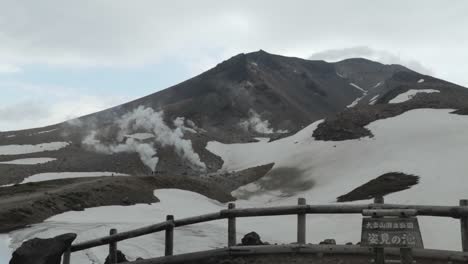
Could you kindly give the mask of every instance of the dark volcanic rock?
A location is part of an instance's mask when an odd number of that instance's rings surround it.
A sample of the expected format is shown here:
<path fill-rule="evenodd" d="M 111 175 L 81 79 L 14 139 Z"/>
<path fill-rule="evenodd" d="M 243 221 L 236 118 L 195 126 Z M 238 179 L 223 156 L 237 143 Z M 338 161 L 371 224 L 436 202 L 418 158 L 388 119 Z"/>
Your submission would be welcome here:
<path fill-rule="evenodd" d="M 76 234 L 72 233 L 68 233 L 53 238 L 47 239 L 41 239 L 37 238 L 24 242 L 13 254 L 13 256 L 9 263 L 12 264 L 60 264 L 62 255 L 68 247 L 69 247 L 76 237 Z"/>
<path fill-rule="evenodd" d="M 417 176 L 396 172 L 392 172 L 381 175 L 377 178 L 370 181 L 355 189 L 348 193 L 337 198 L 337 202 L 342 202 L 371 199 L 379 196 L 383 196 L 395 192 L 408 189 L 415 185 L 419 183 L 419 177 Z"/>
<path fill-rule="evenodd" d="M 127 262 L 128 260 L 126 258 L 125 254 L 119 250 L 117 250 L 117 263 Z M 110 256 L 108 255 L 105 260 L 105 263 L 103 264 L 111 264 L 110 260 Z"/>
<path fill-rule="evenodd" d="M 453 112 L 452 112 L 453 114 L 464 115 L 468 115 L 468 107 L 466 108 L 460 109 Z"/>
<path fill-rule="evenodd" d="M 243 237 L 241 241 L 243 246 L 258 245 L 264 245 L 264 244 L 261 240 L 260 236 L 255 232 L 250 232 Z"/>
<path fill-rule="evenodd" d="M 326 239 L 318 244 L 322 245 L 336 245 L 336 243 L 335 239 Z"/>

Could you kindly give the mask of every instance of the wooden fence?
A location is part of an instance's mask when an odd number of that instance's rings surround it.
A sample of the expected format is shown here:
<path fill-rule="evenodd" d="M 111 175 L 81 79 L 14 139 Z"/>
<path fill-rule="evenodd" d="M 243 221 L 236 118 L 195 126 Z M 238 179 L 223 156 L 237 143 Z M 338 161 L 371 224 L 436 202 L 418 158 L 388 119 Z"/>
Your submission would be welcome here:
<path fill-rule="evenodd" d="M 468 252 L 468 200 L 460 200 L 459 206 L 438 206 L 416 205 L 383 204 L 383 198 L 376 198 L 373 204 L 361 205 L 340 204 L 326 205 L 307 205 L 305 198 L 299 198 L 296 206 L 285 206 L 261 208 L 236 208 L 234 203 L 229 203 L 227 209 L 218 212 L 180 219 L 176 219 L 171 215 L 167 216 L 166 221 L 152 225 L 132 230 L 119 233 L 115 229 L 111 229 L 109 236 L 104 237 L 72 245 L 64 254 L 63 259 L 63 264 L 70 264 L 71 257 L 71 253 L 87 249 L 105 245 L 109 245 L 109 254 L 111 263 L 117 263 L 117 242 L 157 232 L 165 231 L 165 256 L 169 257 L 173 255 L 174 243 L 173 244 L 174 232 L 174 228 L 189 225 L 223 219 L 227 219 L 228 227 L 228 249 L 236 246 L 236 218 L 243 217 L 277 216 L 284 215 L 297 215 L 297 244 L 306 244 L 306 214 L 374 214 L 373 209 L 399 209 L 394 212 L 407 212 L 412 215 L 440 217 L 448 217 L 460 219 L 461 231 L 461 242 L 463 252 Z M 434 253 L 431 251 L 423 251 L 419 253 L 422 256 Z M 453 260 L 452 253 L 446 255 L 447 260 Z M 468 253 L 460 255 L 462 259 L 466 259 Z M 444 257 L 443 251 L 438 253 L 439 257 Z M 360 252 L 366 250 L 354 250 Z M 378 255 L 383 253 L 376 252 Z"/>

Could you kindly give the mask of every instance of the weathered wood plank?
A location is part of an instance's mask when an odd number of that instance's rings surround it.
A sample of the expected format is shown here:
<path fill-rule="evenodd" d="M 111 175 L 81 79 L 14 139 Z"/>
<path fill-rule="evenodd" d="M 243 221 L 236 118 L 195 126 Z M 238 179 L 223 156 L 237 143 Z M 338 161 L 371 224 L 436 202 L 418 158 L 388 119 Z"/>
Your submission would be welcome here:
<path fill-rule="evenodd" d="M 271 216 L 281 215 L 308 214 L 361 214 L 364 209 L 412 209 L 417 210 L 418 215 L 430 216 L 451 217 L 458 218 L 462 216 L 468 216 L 468 206 L 432 206 L 410 205 L 380 204 L 353 205 L 334 204 L 330 205 L 308 205 L 286 206 L 263 208 L 252 208 L 240 209 L 222 210 L 219 212 L 198 216 L 181 219 L 174 221 L 175 227 L 227 218 L 238 217 Z M 107 244 L 111 242 L 116 242 L 156 232 L 164 231 L 170 223 L 164 222 L 137 229 L 124 232 L 111 236 L 104 237 L 76 244 L 72 246 L 71 251 L 73 252 Z"/>
<path fill-rule="evenodd" d="M 377 247 L 375 248 L 374 249 L 374 263 L 379 264 L 385 264 L 385 250 L 386 249 Z M 374 198 L 374 204 L 380 205 L 381 207 L 384 203 L 384 199 L 383 196 L 379 196 Z M 376 215 L 372 217 L 375 218 L 381 218 L 384 216 L 380 216 Z M 364 210 L 363 211 L 364 213 Z"/>
<path fill-rule="evenodd" d="M 265 255 L 285 254 L 302 255 L 308 255 L 316 256 L 317 254 L 336 255 L 344 255 L 371 256 L 373 252 L 372 248 L 350 245 L 298 245 L 292 244 L 290 245 L 273 245 L 251 246 L 236 246 L 228 248 L 210 250 L 199 252 L 182 254 L 168 257 L 161 257 L 125 263 L 126 264 L 167 264 L 188 263 L 216 257 L 230 257 Z M 428 259 L 432 260 L 449 261 L 453 263 L 464 263 L 468 261 L 468 254 L 463 252 L 440 250 L 417 249 L 413 249 L 413 258 L 416 260 L 423 260 Z M 387 256 L 400 257 L 400 250 L 396 248 L 391 248 L 386 251 Z"/>
<path fill-rule="evenodd" d="M 166 221 L 161 223 L 141 228 L 120 233 L 113 235 L 100 238 L 84 242 L 78 244 L 72 245 L 71 250 L 73 252 L 104 245 L 108 244 L 111 242 L 116 242 L 136 237 L 165 230 L 167 226 L 172 224 Z"/>
<path fill-rule="evenodd" d="M 417 214 L 417 210 L 413 209 L 364 209 L 362 213 L 363 216 L 382 217 L 386 216 L 405 217 L 416 216 Z"/>
<path fill-rule="evenodd" d="M 109 243 L 109 263 L 113 264 L 117 263 L 117 242 L 115 241 Z M 110 232 L 110 236 L 117 234 L 117 230 L 115 229 L 111 229 Z"/>
<path fill-rule="evenodd" d="M 463 252 L 468 252 L 468 216 L 463 216 L 460 218 L 461 232 L 461 236 L 462 248 Z M 468 208 L 468 200 L 460 200 L 460 206 Z"/>
<path fill-rule="evenodd" d="M 70 264 L 71 254 L 71 250 L 69 247 L 64 253 L 62 259 L 62 263 L 65 264 Z"/>
<path fill-rule="evenodd" d="M 220 257 L 228 257 L 230 252 L 228 248 L 221 249 L 217 249 L 198 252 L 189 253 L 176 255 L 172 256 L 162 257 L 155 258 L 122 263 L 123 264 L 164 264 L 187 263 L 204 260 L 209 258 Z"/>
<path fill-rule="evenodd" d="M 227 218 L 228 217 L 223 217 L 220 212 L 216 212 L 214 213 L 206 214 L 187 218 L 179 219 L 174 220 L 175 227 L 190 225 L 205 222 Z"/>
<path fill-rule="evenodd" d="M 300 244 L 306 244 L 306 214 L 302 213 L 297 215 L 297 243 Z M 298 205 L 301 206 L 306 205 L 306 200 L 303 198 L 299 198 L 298 201 Z"/>
<path fill-rule="evenodd" d="M 228 245 L 229 247 L 234 246 L 237 244 L 236 237 L 236 218 L 234 217 L 229 217 L 228 220 Z M 231 210 L 235 209 L 235 203 L 229 203 L 228 206 L 228 210 Z"/>
<path fill-rule="evenodd" d="M 284 206 L 264 208 L 248 208 L 242 209 L 242 208 L 231 210 L 223 210 L 220 212 L 222 217 L 231 217 L 229 216 L 242 217 L 269 216 L 284 215 L 291 215 L 303 213 L 310 214 L 362 214 L 362 211 L 366 209 L 413 209 L 417 211 L 418 215 L 429 216 L 452 217 L 457 218 L 463 215 L 468 215 L 468 207 L 466 208 L 458 206 L 433 206 L 411 205 L 381 204 L 357 205 L 350 205 L 333 204 L 329 205 L 318 205 Z"/>
<path fill-rule="evenodd" d="M 165 256 L 172 256 L 173 254 L 173 250 L 174 244 L 173 246 L 174 238 L 174 216 L 172 215 L 167 215 L 166 218 L 167 221 L 172 223 L 172 225 L 167 226 L 165 234 Z"/>

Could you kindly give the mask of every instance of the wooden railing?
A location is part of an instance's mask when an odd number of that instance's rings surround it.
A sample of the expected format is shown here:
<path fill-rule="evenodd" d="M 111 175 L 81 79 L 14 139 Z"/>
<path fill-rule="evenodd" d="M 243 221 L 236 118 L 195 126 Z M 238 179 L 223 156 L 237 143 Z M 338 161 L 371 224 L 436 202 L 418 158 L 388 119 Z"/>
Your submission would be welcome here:
<path fill-rule="evenodd" d="M 461 200 L 459 206 L 437 206 L 415 205 L 383 204 L 383 199 L 376 199 L 373 204 L 363 205 L 338 204 L 330 205 L 307 205 L 305 199 L 299 198 L 297 206 L 286 206 L 259 208 L 236 208 L 234 203 L 229 203 L 227 209 L 218 212 L 180 219 L 174 219 L 174 216 L 168 214 L 166 221 L 152 225 L 132 230 L 119 233 L 115 229 L 111 229 L 109 236 L 107 236 L 72 245 L 64 254 L 63 259 L 63 264 L 70 264 L 71 253 L 87 249 L 105 245 L 109 245 L 109 254 L 111 263 L 117 263 L 117 242 L 153 233 L 165 231 L 165 256 L 172 256 L 174 247 L 173 236 L 174 228 L 189 225 L 223 219 L 228 219 L 228 246 L 233 247 L 237 244 L 236 237 L 236 218 L 243 217 L 275 216 L 286 215 L 297 215 L 297 244 L 306 244 L 306 214 L 361 214 L 369 209 L 398 209 L 400 210 L 409 209 L 419 216 L 450 217 L 460 219 L 461 229 L 461 240 L 463 252 L 468 252 L 468 200 Z"/>

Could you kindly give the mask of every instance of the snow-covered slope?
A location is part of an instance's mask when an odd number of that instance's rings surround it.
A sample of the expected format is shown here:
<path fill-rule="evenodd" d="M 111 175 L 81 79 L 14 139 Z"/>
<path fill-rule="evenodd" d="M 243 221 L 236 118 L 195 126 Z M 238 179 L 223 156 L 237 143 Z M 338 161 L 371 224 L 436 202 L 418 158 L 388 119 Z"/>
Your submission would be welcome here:
<path fill-rule="evenodd" d="M 418 90 L 412 89 L 408 91 L 399 95 L 393 99 L 388 102 L 392 104 L 397 103 L 401 103 L 407 101 L 411 99 L 415 96 L 420 93 L 440 93 L 440 91 L 439 90 L 431 89 L 422 89 Z"/>
<path fill-rule="evenodd" d="M 19 159 L 8 161 L 0 162 L 0 164 L 4 164 L 21 165 L 32 165 L 41 164 L 49 162 L 54 161 L 57 159 L 55 158 L 26 158 L 24 159 Z"/>
<path fill-rule="evenodd" d="M 237 207 L 292 205 L 296 203 L 298 197 L 305 197 L 309 204 L 332 203 L 339 196 L 386 172 L 397 171 L 420 176 L 420 183 L 411 189 L 387 196 L 386 201 L 392 203 L 456 205 L 459 199 L 467 198 L 468 188 L 464 175 L 468 168 L 464 158 L 468 150 L 468 116 L 450 114 L 451 110 L 418 109 L 396 117 L 377 121 L 367 126 L 375 137 L 336 142 L 314 140 L 312 133 L 319 123 L 314 123 L 292 136 L 271 142 L 264 141 L 244 144 L 224 144 L 217 142 L 210 142 L 207 147 L 212 152 L 222 157 L 224 161 L 223 170 L 239 170 L 275 161 L 275 167 L 268 175 L 256 182 L 240 188 L 233 193 L 239 198 Z M 162 221 L 166 214 L 173 214 L 177 218 L 196 215 L 219 210 L 227 206 L 194 193 L 172 189 L 154 191 L 161 202 L 150 205 L 138 205 L 125 207 L 115 206 L 94 208 L 79 212 L 69 212 L 51 218 L 44 223 L 11 233 L 13 246 L 18 246 L 22 240 L 34 237 L 48 237 L 66 232 L 78 232 L 78 242 L 106 235 L 111 227 L 126 230 Z M 335 238 L 338 243 L 357 242 L 360 237 L 361 216 L 325 215 L 313 215 L 307 217 L 309 242 L 317 243 L 326 238 Z M 226 240 L 226 222 L 216 221 L 175 230 L 175 253 L 187 252 L 225 246 Z M 238 220 L 238 238 L 251 231 L 257 231 L 265 241 L 287 243 L 295 241 L 295 216 L 286 217 L 248 218 Z M 426 248 L 460 249 L 459 225 L 457 219 L 419 217 Z M 161 232 L 120 243 L 120 248 L 132 258 L 156 256 L 163 254 L 164 236 Z M 75 263 L 89 263 L 88 258 L 102 264 L 107 248 L 103 247 L 71 255 Z"/>

